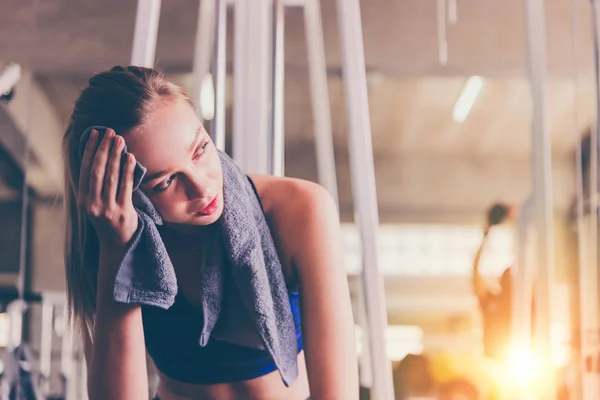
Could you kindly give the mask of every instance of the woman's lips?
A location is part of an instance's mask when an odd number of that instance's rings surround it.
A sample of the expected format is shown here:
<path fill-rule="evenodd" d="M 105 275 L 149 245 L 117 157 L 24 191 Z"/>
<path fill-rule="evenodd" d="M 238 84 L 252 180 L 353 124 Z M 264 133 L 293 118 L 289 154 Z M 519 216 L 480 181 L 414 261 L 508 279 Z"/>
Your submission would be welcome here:
<path fill-rule="evenodd" d="M 214 197 L 214 198 L 209 204 L 199 211 L 196 213 L 204 216 L 208 216 L 214 213 L 218 209 L 219 203 L 218 199 L 218 195 Z"/>

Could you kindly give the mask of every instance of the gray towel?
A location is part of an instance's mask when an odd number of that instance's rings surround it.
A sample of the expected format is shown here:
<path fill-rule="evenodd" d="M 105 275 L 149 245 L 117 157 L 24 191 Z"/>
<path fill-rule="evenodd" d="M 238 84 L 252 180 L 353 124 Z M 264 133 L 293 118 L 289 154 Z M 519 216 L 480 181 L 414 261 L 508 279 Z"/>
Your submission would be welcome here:
<path fill-rule="evenodd" d="M 223 174 L 224 211 L 218 221 L 227 253 L 227 264 L 220 261 L 224 258 L 213 255 L 203 267 L 200 291 L 202 295 L 202 307 L 204 322 L 199 344 L 205 346 L 214 330 L 218 331 L 218 338 L 237 344 L 266 349 L 273 359 L 286 386 L 292 385 L 298 374 L 296 333 L 287 289 L 278 255 L 260 203 L 247 177 L 226 153 L 219 152 Z M 127 248 L 126 254 L 118 270 L 113 295 L 116 302 L 154 306 L 167 309 L 174 303 L 178 288 L 174 269 L 158 229 L 164 222 L 148 198 L 139 187 L 146 172 L 145 168 L 138 161 L 134 175 L 133 204 L 138 214 L 139 226 Z M 100 126 L 87 128 L 81 138 L 79 152 L 81 157 L 92 129 L 96 129 L 102 136 L 107 128 Z M 223 294 L 226 268 L 228 268 L 234 293 Z M 226 321 L 236 321 L 235 329 L 219 329 L 219 325 L 231 327 Z M 256 340 L 248 339 L 248 335 L 239 332 L 254 332 Z M 123 161 L 127 150 L 123 150 Z"/>

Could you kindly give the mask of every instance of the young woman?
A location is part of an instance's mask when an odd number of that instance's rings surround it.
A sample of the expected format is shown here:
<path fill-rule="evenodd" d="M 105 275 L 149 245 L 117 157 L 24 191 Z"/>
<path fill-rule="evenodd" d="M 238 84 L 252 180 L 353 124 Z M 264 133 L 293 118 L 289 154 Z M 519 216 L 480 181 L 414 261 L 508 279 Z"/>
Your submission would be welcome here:
<path fill-rule="evenodd" d="M 296 179 L 250 175 L 268 223 L 280 258 L 287 287 L 297 287 L 298 291 L 290 291 L 290 300 L 298 299 L 299 311 L 291 307 L 295 318 L 301 316 L 301 330 L 297 325 L 299 377 L 287 388 L 276 369 L 265 367 L 266 352 L 245 350 L 222 342 L 218 348 L 243 369 L 246 379 L 238 381 L 222 362 L 219 354 L 203 355 L 197 340 L 186 340 L 185 332 L 175 337 L 160 335 L 161 326 L 174 320 L 197 321 L 198 306 L 199 256 L 196 247 L 209 235 L 214 236 L 215 223 L 223 213 L 223 177 L 217 150 L 195 114 L 191 101 L 181 89 L 155 70 L 136 67 L 116 67 L 93 77 L 77 101 L 63 141 L 65 163 L 67 222 L 66 263 L 69 307 L 75 322 L 82 329 L 87 364 L 90 400 L 111 399 L 136 400 L 147 399 L 146 350 L 156 362 L 161 377 L 158 392 L 159 400 L 206 399 L 339 399 L 350 400 L 358 398 L 357 366 L 352 311 L 341 249 L 338 216 L 335 204 L 325 190 L 316 184 Z M 148 169 L 141 188 L 165 221 L 165 228 L 161 235 L 173 263 L 179 288 L 175 303 L 168 311 L 118 303 L 113 300 L 114 279 L 128 243 L 137 229 L 138 219 L 132 203 L 133 172 L 136 160 Z M 96 131 L 90 135 L 82 160 L 77 153 L 82 132 L 95 125 L 111 127 L 102 137 Z M 182 349 L 198 356 L 181 364 L 173 354 L 182 354 Z M 86 265 L 82 260 L 92 254 L 98 265 Z M 126 143 L 129 153 L 124 164 L 119 160 Z M 192 322 L 181 330 L 196 330 Z M 210 380 L 200 372 L 211 370 Z"/>

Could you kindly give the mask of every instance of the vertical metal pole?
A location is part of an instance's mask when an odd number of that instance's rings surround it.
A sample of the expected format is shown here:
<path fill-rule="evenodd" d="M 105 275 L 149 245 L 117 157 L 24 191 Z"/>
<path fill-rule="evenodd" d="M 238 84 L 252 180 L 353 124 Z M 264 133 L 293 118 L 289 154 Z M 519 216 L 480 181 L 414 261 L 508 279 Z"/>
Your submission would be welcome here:
<path fill-rule="evenodd" d="M 380 400 L 392 400 L 394 396 L 390 361 L 386 355 L 385 340 L 385 329 L 387 325 L 387 312 L 383 281 L 379 271 L 377 250 L 378 216 L 374 166 L 367 88 L 360 8 L 359 0 L 338 0 L 337 5 L 342 51 L 342 60 L 348 118 L 350 157 L 355 216 L 361 236 L 363 257 L 362 278 L 366 303 L 374 383 L 374 398 Z"/>
<path fill-rule="evenodd" d="M 246 107 L 245 102 L 246 94 L 245 83 L 246 75 L 245 62 L 247 49 L 244 40 L 246 36 L 247 22 L 246 10 L 247 6 L 246 2 L 242 0 L 233 0 L 235 5 L 234 18 L 234 51 L 233 62 L 234 66 L 233 70 L 234 78 L 233 82 L 234 88 L 233 97 L 233 119 L 232 156 L 241 167 L 245 167 L 244 153 L 245 141 L 245 121 Z"/>
<path fill-rule="evenodd" d="M 448 20 L 449 23 L 453 25 L 457 23 L 458 19 L 457 4 L 457 0 L 447 0 Z"/>
<path fill-rule="evenodd" d="M 546 38 L 544 0 L 525 0 L 525 7 L 529 72 L 533 105 L 532 138 L 533 196 L 535 208 L 534 212 L 536 225 L 538 273 L 536 291 L 536 303 L 537 353 L 542 359 L 542 365 L 552 365 L 550 361 L 551 341 L 550 332 L 551 328 L 552 290 L 554 279 L 554 246 L 553 203 L 550 136 L 547 119 L 546 90 Z M 545 399 L 554 399 L 556 395 L 553 375 L 547 376 L 547 393 L 543 393 Z"/>
<path fill-rule="evenodd" d="M 600 222 L 598 213 L 600 204 L 599 197 L 599 177 L 600 159 L 599 154 L 600 138 L 600 3 L 596 0 L 591 0 L 593 35 L 594 71 L 595 83 L 596 119 L 594 128 L 591 132 L 590 149 L 590 163 L 589 167 L 590 179 L 590 235 L 589 246 L 591 251 L 589 265 L 590 274 L 596 278 L 594 287 L 588 287 L 588 299 L 594 298 L 594 307 L 588 311 L 595 312 L 593 322 L 592 331 L 587 333 L 592 336 L 594 353 L 593 361 L 595 366 L 588 377 L 588 386 L 594 385 L 590 389 L 597 394 L 600 389 L 600 370 L 596 367 L 600 362 L 600 322 L 597 314 L 600 307 L 600 280 L 598 245 L 599 245 L 598 230 Z"/>
<path fill-rule="evenodd" d="M 587 333 L 596 323 L 598 306 L 597 302 L 589 302 L 590 294 L 588 289 L 589 281 L 590 268 L 589 257 L 588 230 L 585 226 L 585 206 L 586 202 L 584 187 L 582 151 L 582 143 L 579 130 L 579 75 L 578 66 L 579 48 L 578 44 L 579 38 L 579 8 L 577 0 L 571 0 L 572 14 L 572 44 L 574 103 L 574 127 L 573 134 L 576 144 L 576 209 L 578 256 L 578 289 L 577 293 L 579 310 L 577 314 L 577 329 L 579 333 L 579 345 L 576 354 L 579 358 L 578 373 L 578 384 L 575 388 L 574 397 L 583 400 L 593 400 L 600 385 L 598 374 L 587 370 L 586 357 L 594 355 L 593 348 L 594 344 L 589 338 Z M 591 310 L 592 320 L 588 315 Z M 592 168 L 590 164 L 588 171 Z"/>
<path fill-rule="evenodd" d="M 521 207 L 517 221 L 517 231 L 515 237 L 516 259 L 515 265 L 512 276 L 514 289 L 512 295 L 512 344 L 518 346 L 518 349 L 509 349 L 512 351 L 530 351 L 531 347 L 531 324 L 532 314 L 533 280 L 534 272 L 531 264 L 527 262 L 527 251 L 529 248 L 529 227 L 533 205 L 533 198 L 529 197 Z"/>
<path fill-rule="evenodd" d="M 591 224 L 596 223 L 593 214 L 588 214 L 588 218 L 583 217 L 583 211 L 581 214 L 581 222 L 577 222 L 579 249 L 579 289 L 578 293 L 580 344 L 580 349 L 579 353 L 580 359 L 580 388 L 582 400 L 595 400 L 597 391 L 600 386 L 600 377 L 595 369 L 588 369 L 586 359 L 596 360 L 598 346 L 596 333 L 598 324 L 598 317 L 596 300 L 597 286 L 597 272 L 594 267 L 590 262 L 591 248 L 596 246 L 590 245 L 588 232 Z"/>
<path fill-rule="evenodd" d="M 79 384 L 77 388 L 78 397 L 75 399 L 81 399 L 86 400 L 88 391 L 88 383 L 87 379 L 88 375 L 88 368 L 89 368 L 83 355 L 81 355 L 79 363 L 80 369 L 78 369 L 77 379 Z"/>
<path fill-rule="evenodd" d="M 9 330 L 10 328 L 9 341 L 7 348 L 11 351 L 22 344 L 23 315 L 27 307 L 25 301 L 21 299 L 17 299 L 9 303 L 7 307 L 7 313 L 9 317 Z"/>
<path fill-rule="evenodd" d="M 273 105 L 272 110 L 272 139 L 271 158 L 272 164 L 271 169 L 274 176 L 283 176 L 285 169 L 285 145 L 284 122 L 284 91 L 285 69 L 285 59 L 284 55 L 285 47 L 284 43 L 285 35 L 285 6 L 282 0 L 273 0 L 273 73 L 272 96 Z"/>
<path fill-rule="evenodd" d="M 244 0 L 237 0 L 235 4 L 234 85 L 233 134 L 233 157 L 245 172 L 266 174 L 270 172 L 268 159 L 269 149 L 269 134 L 271 126 L 271 64 L 270 60 L 272 40 L 271 29 L 272 0 L 258 0 L 251 2 Z"/>
<path fill-rule="evenodd" d="M 372 362 L 370 352 L 370 343 L 368 319 L 365 305 L 366 305 L 363 286 L 360 282 L 357 288 L 355 300 L 354 300 L 357 318 L 357 323 L 361 330 L 361 334 L 362 350 L 358 360 L 359 364 L 359 382 L 361 387 L 367 388 L 371 388 L 373 384 Z"/>
<path fill-rule="evenodd" d="M 591 3 L 593 33 L 594 53 L 594 63 L 595 69 L 594 71 L 596 88 L 596 117 L 595 126 L 591 133 L 591 141 L 590 166 L 589 170 L 590 174 L 590 206 L 594 217 L 594 221 L 598 221 L 597 212 L 599 203 L 598 198 L 599 174 L 598 176 L 599 160 L 598 154 L 599 150 L 599 136 L 600 124 L 598 120 L 600 116 L 600 25 L 600 13 L 598 1 L 592 0 Z M 591 262 L 595 269 L 598 263 L 598 253 L 597 248 L 598 240 L 598 226 L 595 222 L 591 227 L 592 230 L 591 235 L 592 247 L 594 248 Z"/>
<path fill-rule="evenodd" d="M 594 242 L 591 241 L 592 226 L 597 223 L 596 216 L 594 212 L 595 208 L 590 205 L 591 209 L 583 221 L 583 229 L 590 234 L 582 237 L 580 240 L 585 242 L 584 246 L 580 245 L 580 251 L 584 251 L 583 255 L 585 262 L 581 265 L 579 278 L 580 285 L 579 294 L 580 298 L 581 344 L 581 352 L 582 358 L 581 362 L 582 376 L 582 400 L 596 400 L 598 391 L 600 387 L 600 374 L 597 368 L 599 347 L 598 336 L 599 319 L 597 298 L 598 294 L 598 273 L 597 266 L 592 261 L 596 252 Z M 593 168 L 591 164 L 589 168 Z"/>
<path fill-rule="evenodd" d="M 65 385 L 64 389 L 65 389 L 66 400 L 77 399 L 76 393 L 75 380 L 73 365 L 74 364 L 73 357 L 73 334 L 71 327 L 67 324 L 63 333 L 61 352 L 61 361 L 60 365 L 61 371 L 61 376 Z"/>
<path fill-rule="evenodd" d="M 158 31 L 161 4 L 161 0 L 138 0 L 135 29 L 134 34 L 133 46 L 131 60 L 131 65 L 146 67 L 151 68 L 154 66 L 156 43 Z"/>
<path fill-rule="evenodd" d="M 448 61 L 448 47 L 446 35 L 447 22 L 447 0 L 437 0 L 437 28 L 438 50 L 438 60 L 441 65 L 446 65 Z"/>
<path fill-rule="evenodd" d="M 580 291 L 582 308 L 581 312 L 582 328 L 583 332 L 582 343 L 585 358 L 582 362 L 583 369 L 583 395 L 594 399 L 600 389 L 600 372 L 597 367 L 600 362 L 600 324 L 598 313 L 600 306 L 600 296 L 598 240 L 598 233 L 599 219 L 598 213 L 599 201 L 598 197 L 599 177 L 599 133 L 600 125 L 599 121 L 600 115 L 600 31 L 599 8 L 598 1 L 591 0 L 591 10 L 593 33 L 593 42 L 596 113 L 595 127 L 591 130 L 589 176 L 589 238 L 587 238 L 589 257 L 587 265 L 580 277 L 582 285 Z M 592 369 L 587 369 L 586 357 L 590 360 L 592 365 Z"/>
<path fill-rule="evenodd" d="M 216 11 L 216 18 L 214 48 L 215 48 L 212 68 L 215 87 L 215 115 L 212 121 L 212 133 L 217 149 L 225 152 L 225 144 L 226 134 L 225 130 L 226 112 L 226 84 L 227 74 L 226 65 L 227 25 L 227 0 L 218 0 Z"/>
<path fill-rule="evenodd" d="M 312 101 L 312 110 L 313 114 L 317 164 L 319 183 L 326 188 L 339 206 L 335 160 L 331 118 L 327 71 L 321 13 L 319 0 L 307 0 L 304 9 L 304 13 L 307 47 L 310 86 Z"/>
<path fill-rule="evenodd" d="M 26 309 L 26 304 L 24 300 L 20 299 L 16 299 L 9 303 L 6 310 L 9 317 L 9 340 L 3 360 L 3 370 L 2 372 L 3 378 L 0 383 L 2 388 L 2 400 L 9 400 L 9 396 L 11 392 L 11 386 L 16 382 L 18 385 L 20 377 L 20 371 L 18 359 L 21 355 L 22 349 L 17 351 L 16 348 L 22 345 L 23 315 Z M 17 397 L 21 391 L 17 388 Z"/>
<path fill-rule="evenodd" d="M 204 80 L 210 70 L 211 60 L 211 53 L 213 50 L 213 36 L 215 21 L 215 0 L 201 0 L 199 7 L 196 30 L 193 70 L 193 93 L 192 98 L 196 108 L 196 114 L 201 121 L 205 121 L 201 111 L 201 93 Z"/>
<path fill-rule="evenodd" d="M 53 322 L 54 306 L 50 301 L 44 300 L 42 303 L 42 325 L 41 332 L 40 355 L 40 372 L 42 376 L 42 389 L 45 394 L 49 393 L 49 383 L 51 368 L 51 357 L 53 333 Z"/>

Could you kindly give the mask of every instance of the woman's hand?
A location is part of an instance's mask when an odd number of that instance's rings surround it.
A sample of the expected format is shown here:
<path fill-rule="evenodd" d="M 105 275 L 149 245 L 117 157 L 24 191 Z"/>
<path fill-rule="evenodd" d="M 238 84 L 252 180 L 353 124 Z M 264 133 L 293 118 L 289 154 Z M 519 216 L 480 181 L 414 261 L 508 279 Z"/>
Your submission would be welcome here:
<path fill-rule="evenodd" d="M 113 300 L 114 273 L 119 266 L 122 253 L 136 231 L 138 224 L 138 218 L 132 202 L 133 176 L 136 159 L 129 153 L 125 162 L 121 168 L 122 153 L 125 145 L 124 139 L 109 128 L 101 139 L 99 132 L 94 130 L 89 137 L 83 156 L 79 181 L 78 204 L 87 214 L 97 233 L 100 250 L 94 333 L 94 342 L 86 345 L 86 360 L 89 366 L 88 390 L 90 399 L 140 399 L 147 398 L 147 384 L 143 328 L 140 305 L 119 304 Z"/>
<path fill-rule="evenodd" d="M 116 135 L 112 129 L 108 129 L 101 139 L 98 131 L 93 130 L 87 142 L 83 156 L 79 180 L 78 202 L 80 207 L 86 211 L 97 233 L 101 251 L 115 251 L 123 250 L 134 234 L 138 225 L 138 218 L 132 202 L 133 175 L 135 166 L 135 159 L 132 154 L 128 154 L 121 172 L 121 164 L 122 154 L 125 144 L 123 137 Z"/>

